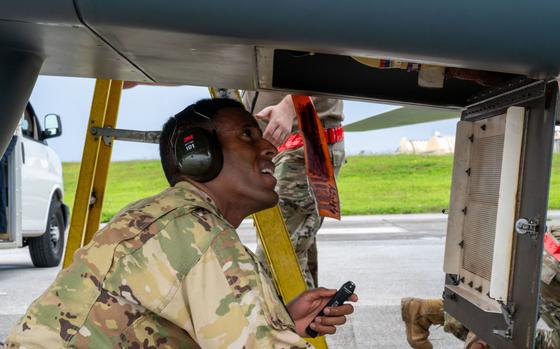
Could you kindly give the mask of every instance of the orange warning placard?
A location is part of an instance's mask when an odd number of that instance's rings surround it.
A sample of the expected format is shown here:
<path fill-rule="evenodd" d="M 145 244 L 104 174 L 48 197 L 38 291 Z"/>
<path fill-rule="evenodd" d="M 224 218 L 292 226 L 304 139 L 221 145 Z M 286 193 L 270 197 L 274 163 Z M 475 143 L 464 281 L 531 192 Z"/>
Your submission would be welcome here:
<path fill-rule="evenodd" d="M 307 173 L 310 186 L 317 200 L 319 212 L 321 216 L 340 219 L 340 203 L 332 164 L 324 130 L 310 97 L 304 96 L 292 95 L 293 103 L 297 114 L 300 132 L 304 142 L 304 148 Z"/>

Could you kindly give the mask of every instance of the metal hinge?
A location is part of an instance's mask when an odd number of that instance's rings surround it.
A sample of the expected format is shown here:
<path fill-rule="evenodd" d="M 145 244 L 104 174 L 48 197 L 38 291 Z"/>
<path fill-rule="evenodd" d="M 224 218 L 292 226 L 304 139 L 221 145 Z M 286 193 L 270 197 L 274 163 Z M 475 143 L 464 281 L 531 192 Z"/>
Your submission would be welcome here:
<path fill-rule="evenodd" d="M 534 218 L 529 220 L 525 218 L 520 218 L 516 221 L 515 225 L 515 229 L 517 233 L 522 235 L 529 234 L 532 239 L 537 239 L 538 235 L 539 225 L 539 220 Z"/>
<path fill-rule="evenodd" d="M 513 329 L 514 325 L 513 316 L 515 312 L 515 307 L 513 303 L 509 304 L 506 304 L 502 302 L 499 302 L 501 306 L 503 316 L 508 327 L 504 330 L 493 329 L 493 333 L 496 335 L 504 338 L 510 340 L 512 339 Z"/>

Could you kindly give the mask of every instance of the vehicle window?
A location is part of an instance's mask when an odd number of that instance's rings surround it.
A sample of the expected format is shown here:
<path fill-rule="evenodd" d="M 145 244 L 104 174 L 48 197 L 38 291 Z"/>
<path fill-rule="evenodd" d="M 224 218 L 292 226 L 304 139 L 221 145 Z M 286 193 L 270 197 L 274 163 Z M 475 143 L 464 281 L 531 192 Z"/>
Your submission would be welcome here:
<path fill-rule="evenodd" d="M 38 126 L 35 119 L 28 109 L 24 112 L 23 119 L 21 125 L 22 133 L 23 135 L 36 140 L 39 140 L 39 137 Z"/>
<path fill-rule="evenodd" d="M 29 130 L 30 126 L 30 124 L 28 120 L 24 117 L 21 124 L 21 127 L 23 135 L 29 136 L 30 132 Z"/>

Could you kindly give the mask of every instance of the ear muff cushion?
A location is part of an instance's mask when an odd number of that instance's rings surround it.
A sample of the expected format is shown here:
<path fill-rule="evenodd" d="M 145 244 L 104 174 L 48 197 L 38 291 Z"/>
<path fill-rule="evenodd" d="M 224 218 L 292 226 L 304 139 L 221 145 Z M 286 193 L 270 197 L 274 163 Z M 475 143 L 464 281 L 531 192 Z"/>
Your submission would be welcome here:
<path fill-rule="evenodd" d="M 211 131 L 201 128 L 194 127 L 192 128 L 187 128 L 178 132 L 174 145 L 174 151 L 180 173 L 198 182 L 206 182 L 215 178 L 221 171 L 223 164 L 223 157 L 221 148 L 215 131 Z"/>

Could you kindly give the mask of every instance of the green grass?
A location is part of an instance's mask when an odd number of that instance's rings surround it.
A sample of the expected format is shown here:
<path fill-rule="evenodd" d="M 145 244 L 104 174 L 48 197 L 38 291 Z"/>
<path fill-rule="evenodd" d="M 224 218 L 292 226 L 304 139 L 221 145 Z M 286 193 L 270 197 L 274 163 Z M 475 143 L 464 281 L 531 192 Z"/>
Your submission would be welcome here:
<path fill-rule="evenodd" d="M 125 162 L 113 162 L 110 167 L 102 214 L 102 221 L 107 221 L 122 208 L 131 202 L 157 193 L 165 189 L 168 185 L 159 161 L 129 161 Z M 64 163 L 63 168 L 65 188 L 65 201 L 72 209 L 79 171 L 79 163 Z"/>
<path fill-rule="evenodd" d="M 372 214 L 440 212 L 448 206 L 452 167 L 452 156 L 382 155 L 375 156 L 357 156 L 349 157 L 338 178 L 338 184 L 343 215 Z M 115 162 L 111 164 L 103 209 L 102 219 L 106 221 L 126 205 L 132 201 L 158 193 L 167 186 L 159 161 L 139 161 Z M 72 207 L 79 169 L 79 163 L 64 163 L 65 201 Z M 550 209 L 560 209 L 560 156 L 554 156 L 549 205 Z"/>
<path fill-rule="evenodd" d="M 349 157 L 340 174 L 338 181 L 342 211 L 343 215 L 362 214 L 439 212 L 447 206 L 451 179 L 452 156 L 423 156 L 401 155 L 380 155 L 378 156 Z"/>

